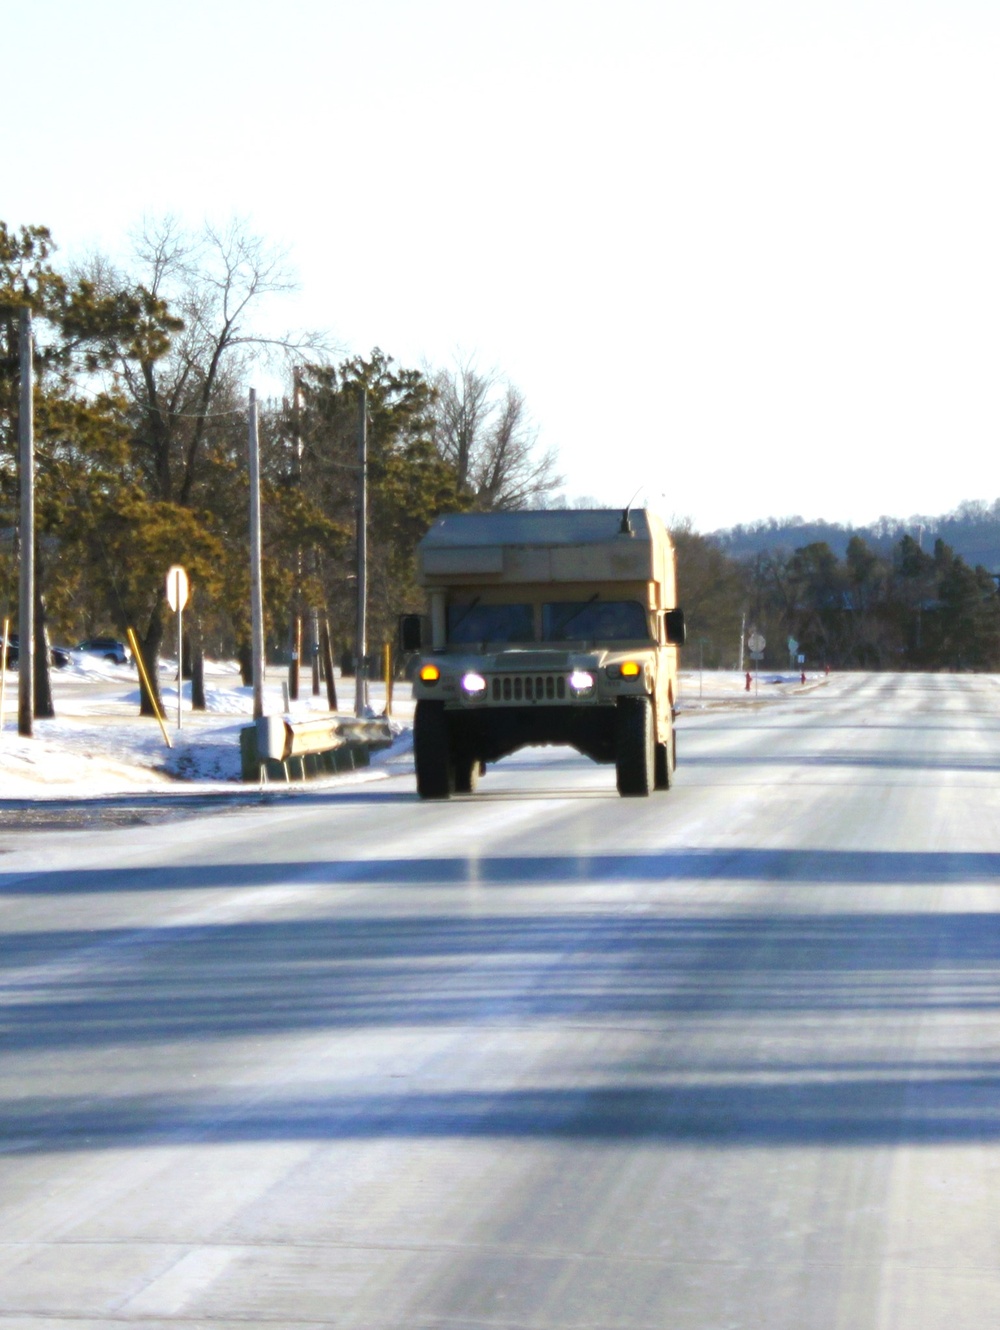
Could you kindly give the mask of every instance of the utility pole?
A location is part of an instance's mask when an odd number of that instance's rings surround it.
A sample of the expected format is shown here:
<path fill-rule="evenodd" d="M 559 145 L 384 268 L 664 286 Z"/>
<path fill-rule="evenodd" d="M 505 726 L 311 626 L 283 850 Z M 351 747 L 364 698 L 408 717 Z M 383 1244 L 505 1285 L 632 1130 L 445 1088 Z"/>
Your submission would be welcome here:
<path fill-rule="evenodd" d="M 303 632 L 302 617 L 302 578 L 303 556 L 302 547 L 297 545 L 295 555 L 294 581 L 292 603 L 292 636 L 289 671 L 289 696 L 291 700 L 298 700 L 299 694 Z M 302 446 L 300 422 L 300 394 L 299 371 L 297 366 L 293 371 L 292 420 L 292 484 L 301 491 L 302 481 Z"/>
<path fill-rule="evenodd" d="M 703 656 L 704 638 L 698 638 L 699 652 L 699 699 L 703 698 L 703 667 L 704 669 Z"/>
<path fill-rule="evenodd" d="M 740 641 L 738 663 L 738 671 L 742 674 L 744 670 L 744 649 L 746 633 L 746 611 L 744 610 L 741 620 Z"/>
<path fill-rule="evenodd" d="M 25 306 L 20 312 L 19 331 L 20 371 L 19 434 L 20 519 L 19 560 L 19 679 L 18 732 L 21 737 L 31 737 L 33 733 L 34 691 L 34 653 L 35 551 L 33 375 L 33 340 L 31 310 Z"/>
<path fill-rule="evenodd" d="M 251 614 L 252 640 L 253 694 L 253 715 L 255 719 L 263 716 L 264 649 L 262 586 L 259 443 L 258 428 L 258 407 L 255 389 L 249 389 L 248 436 L 250 494 Z"/>
<path fill-rule="evenodd" d="M 364 714 L 368 702 L 367 689 L 367 385 L 362 383 L 359 404 L 358 443 L 357 569 L 356 664 L 355 713 L 358 718 Z"/>

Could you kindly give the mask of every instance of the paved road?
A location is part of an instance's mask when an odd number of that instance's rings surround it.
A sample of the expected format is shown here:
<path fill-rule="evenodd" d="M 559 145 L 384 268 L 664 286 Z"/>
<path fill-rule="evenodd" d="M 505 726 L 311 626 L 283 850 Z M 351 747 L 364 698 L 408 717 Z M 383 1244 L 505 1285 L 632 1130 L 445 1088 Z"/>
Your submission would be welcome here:
<path fill-rule="evenodd" d="M 475 798 L 421 806 L 410 777 L 152 826 L 37 833 L 0 858 L 0 1328 L 275 1327 L 711 1330 L 959 1330 L 1000 1325 L 1000 680 L 969 677 L 845 677 L 776 705 L 710 712 L 683 721 L 678 787 L 651 800 L 618 800 L 611 773 L 568 755 L 524 755 L 493 770 Z"/>

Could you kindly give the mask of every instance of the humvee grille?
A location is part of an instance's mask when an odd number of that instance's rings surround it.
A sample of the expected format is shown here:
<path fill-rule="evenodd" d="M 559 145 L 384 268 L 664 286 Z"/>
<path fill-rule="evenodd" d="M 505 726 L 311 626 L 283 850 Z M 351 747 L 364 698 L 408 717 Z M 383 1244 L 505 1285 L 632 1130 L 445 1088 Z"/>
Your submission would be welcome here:
<path fill-rule="evenodd" d="M 490 686 L 491 700 L 495 702 L 552 702 L 565 701 L 567 697 L 567 683 L 565 675 L 545 674 L 503 674 L 492 678 Z"/>

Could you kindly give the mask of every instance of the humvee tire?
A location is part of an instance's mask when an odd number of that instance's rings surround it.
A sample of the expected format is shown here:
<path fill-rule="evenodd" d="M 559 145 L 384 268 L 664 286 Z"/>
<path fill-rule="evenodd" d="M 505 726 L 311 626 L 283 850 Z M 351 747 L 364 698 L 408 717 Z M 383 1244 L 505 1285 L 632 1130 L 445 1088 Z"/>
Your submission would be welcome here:
<path fill-rule="evenodd" d="M 663 744 L 657 743 L 655 754 L 655 789 L 659 791 L 668 790 L 673 782 L 673 774 L 676 767 L 676 738 L 673 723 L 671 723 L 669 739 Z"/>
<path fill-rule="evenodd" d="M 448 725 L 442 702 L 421 700 L 416 703 L 414 722 L 414 755 L 418 796 L 422 799 L 447 799 L 455 789 L 455 768 L 450 747 Z"/>
<path fill-rule="evenodd" d="M 647 797 L 655 787 L 655 749 L 652 706 L 647 697 L 619 699 L 616 710 L 616 782 L 619 793 L 624 796 Z"/>

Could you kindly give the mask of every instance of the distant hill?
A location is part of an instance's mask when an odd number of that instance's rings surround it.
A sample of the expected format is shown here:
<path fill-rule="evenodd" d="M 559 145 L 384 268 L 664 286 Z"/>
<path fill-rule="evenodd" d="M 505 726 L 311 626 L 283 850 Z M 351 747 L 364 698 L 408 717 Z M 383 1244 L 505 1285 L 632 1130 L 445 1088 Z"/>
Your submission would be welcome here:
<path fill-rule="evenodd" d="M 806 522 L 800 517 L 772 518 L 710 533 L 710 538 L 728 555 L 734 558 L 750 557 L 759 552 L 778 549 L 792 550 L 817 542 L 826 542 L 838 557 L 843 558 L 849 539 L 858 535 L 880 553 L 888 554 L 906 533 L 917 539 L 929 554 L 939 537 L 970 565 L 981 564 L 992 573 L 1000 573 L 1000 501 L 999 497 L 990 504 L 980 501 L 965 502 L 953 511 L 936 517 L 916 515 L 906 519 L 883 517 L 869 526 L 852 526 L 822 521 Z"/>

